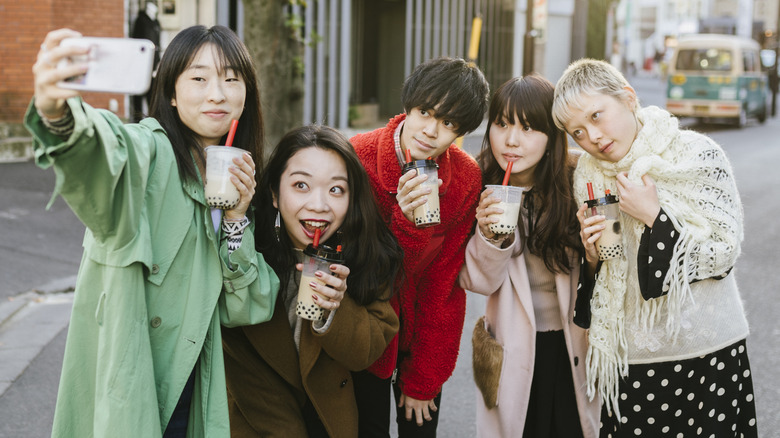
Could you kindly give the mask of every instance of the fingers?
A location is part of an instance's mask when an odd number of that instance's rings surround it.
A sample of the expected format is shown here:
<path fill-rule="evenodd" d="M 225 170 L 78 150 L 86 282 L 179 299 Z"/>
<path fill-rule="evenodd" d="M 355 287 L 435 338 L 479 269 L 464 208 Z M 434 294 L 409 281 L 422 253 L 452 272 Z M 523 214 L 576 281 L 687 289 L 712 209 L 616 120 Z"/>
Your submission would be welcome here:
<path fill-rule="evenodd" d="M 256 187 L 255 172 L 255 164 L 249 153 L 244 153 L 241 158 L 233 158 L 233 165 L 228 169 L 231 173 L 231 180 L 239 192 L 240 196 L 240 200 L 237 206 L 230 210 L 231 217 L 236 216 L 240 218 L 244 216 L 254 196 Z"/>
<path fill-rule="evenodd" d="M 86 63 L 71 64 L 59 66 L 61 60 L 72 56 L 86 54 L 89 49 L 82 47 L 63 47 L 59 45 L 64 38 L 81 37 L 80 33 L 67 29 L 59 29 L 49 33 L 42 44 L 35 63 L 32 69 L 34 78 L 35 98 L 35 106 L 46 118 L 55 119 L 61 117 L 64 111 L 64 99 L 80 95 L 78 91 L 58 87 L 58 83 L 70 77 L 77 76 L 85 73 L 88 67 Z"/>
<path fill-rule="evenodd" d="M 587 218 L 585 212 L 587 208 L 587 204 L 583 203 L 577 212 L 577 217 L 580 223 L 581 229 L 580 235 L 585 251 L 587 260 L 590 261 L 598 260 L 598 255 L 595 243 L 601 236 L 601 232 L 605 227 L 605 216 L 599 215 L 588 217 Z"/>
<path fill-rule="evenodd" d="M 347 278 L 350 272 L 349 268 L 343 265 L 337 264 L 333 264 L 329 266 L 330 273 L 326 273 L 321 271 L 316 271 L 314 275 L 320 282 L 314 281 L 310 284 L 311 288 L 319 294 L 313 296 L 318 305 L 328 310 L 333 310 L 339 307 L 340 303 L 343 299 L 347 289 Z"/>
<path fill-rule="evenodd" d="M 427 202 L 427 195 L 433 191 L 429 184 L 421 184 L 429 178 L 427 174 L 417 175 L 415 170 L 404 173 L 399 180 L 398 189 L 396 197 L 398 203 L 404 215 L 407 219 L 412 220 L 414 210 Z"/>

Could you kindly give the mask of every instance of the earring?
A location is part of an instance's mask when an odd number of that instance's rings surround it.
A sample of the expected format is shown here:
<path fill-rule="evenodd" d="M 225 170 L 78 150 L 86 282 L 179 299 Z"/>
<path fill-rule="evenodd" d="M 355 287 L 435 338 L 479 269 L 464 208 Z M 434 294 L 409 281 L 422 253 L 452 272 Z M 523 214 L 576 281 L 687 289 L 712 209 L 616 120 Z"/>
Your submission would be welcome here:
<path fill-rule="evenodd" d="M 280 233 L 281 223 L 280 212 L 278 211 L 275 219 L 274 228 L 275 233 L 277 241 L 278 242 L 280 242 Z"/>

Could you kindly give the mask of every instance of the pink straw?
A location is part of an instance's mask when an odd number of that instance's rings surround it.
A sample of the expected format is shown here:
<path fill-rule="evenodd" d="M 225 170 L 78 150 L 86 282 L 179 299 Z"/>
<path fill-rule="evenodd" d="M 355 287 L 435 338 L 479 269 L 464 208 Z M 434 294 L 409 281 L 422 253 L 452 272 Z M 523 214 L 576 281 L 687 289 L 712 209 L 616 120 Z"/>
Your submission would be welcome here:
<path fill-rule="evenodd" d="M 313 247 L 316 248 L 318 247 L 321 233 L 321 229 L 319 228 L 318 227 L 315 231 L 313 239 Z"/>
<path fill-rule="evenodd" d="M 507 164 L 507 165 L 504 177 L 502 183 L 504 186 L 508 185 L 510 177 L 513 164 L 510 160 Z"/>
<path fill-rule="evenodd" d="M 237 128 L 238 120 L 233 119 L 231 123 L 225 146 L 232 146 L 232 144 L 235 134 Z"/>

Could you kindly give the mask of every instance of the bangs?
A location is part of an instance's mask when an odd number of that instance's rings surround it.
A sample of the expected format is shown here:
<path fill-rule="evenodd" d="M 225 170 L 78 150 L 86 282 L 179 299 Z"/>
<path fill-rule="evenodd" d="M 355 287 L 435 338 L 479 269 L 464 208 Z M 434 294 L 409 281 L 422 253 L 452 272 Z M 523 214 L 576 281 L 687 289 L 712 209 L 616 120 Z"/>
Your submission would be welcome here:
<path fill-rule="evenodd" d="M 549 115 L 552 102 L 553 87 L 548 81 L 539 81 L 536 77 L 528 76 L 524 78 L 516 78 L 502 85 L 497 91 L 491 103 L 489 114 L 490 122 L 495 123 L 504 122 L 510 124 L 515 124 L 515 115 L 522 126 L 548 134 L 553 128 Z"/>

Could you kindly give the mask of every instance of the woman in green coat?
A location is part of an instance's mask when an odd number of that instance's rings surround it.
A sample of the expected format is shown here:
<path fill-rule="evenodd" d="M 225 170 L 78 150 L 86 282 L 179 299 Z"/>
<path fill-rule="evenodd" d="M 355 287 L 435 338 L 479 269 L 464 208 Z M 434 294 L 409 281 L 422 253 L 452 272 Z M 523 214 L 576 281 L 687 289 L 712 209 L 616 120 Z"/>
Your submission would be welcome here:
<path fill-rule="evenodd" d="M 53 436 L 80 437 L 228 437 L 230 433 L 220 327 L 253 324 L 271 319 L 279 280 L 254 247 L 251 201 L 256 187 L 253 157 L 260 161 L 263 129 L 256 74 L 247 50 L 234 33 L 227 28 L 195 26 L 182 31 L 171 41 L 161 61 L 151 99 L 150 116 L 137 124 L 125 124 L 111 112 L 94 108 L 81 101 L 78 92 L 58 87 L 57 82 L 87 70 L 86 65 L 75 64 L 62 70 L 54 66 L 65 57 L 81 54 L 86 50 L 59 45 L 64 38 L 82 36 L 68 28 L 49 32 L 33 68 L 36 92 L 24 123 L 33 136 L 36 162 L 42 168 L 53 167 L 56 174 L 55 196 L 60 194 L 86 226 L 83 256 L 78 277 L 54 421 Z M 252 153 L 235 160 L 231 179 L 241 195 L 238 205 L 228 210 L 209 209 L 203 192 L 204 146 L 223 144 L 232 119 L 240 120 L 233 144 Z"/>

